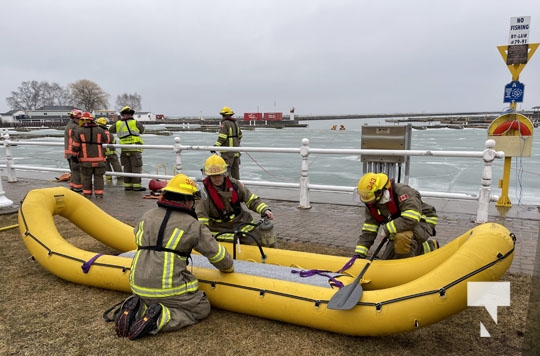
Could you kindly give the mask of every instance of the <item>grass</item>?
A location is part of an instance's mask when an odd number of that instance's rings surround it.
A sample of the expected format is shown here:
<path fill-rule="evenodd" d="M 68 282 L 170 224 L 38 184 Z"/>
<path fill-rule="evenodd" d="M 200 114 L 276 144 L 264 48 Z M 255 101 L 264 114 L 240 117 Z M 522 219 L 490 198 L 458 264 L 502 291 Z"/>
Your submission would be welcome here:
<path fill-rule="evenodd" d="M 134 341 L 117 338 L 112 323 L 106 323 L 102 317 L 103 312 L 128 295 L 123 293 L 93 288 L 67 282 L 54 276 L 32 260 L 21 239 L 18 228 L 0 231 L 0 266 L 1 270 L 0 313 L 0 355 L 11 355 L 223 355 L 368 355 L 372 356 L 387 355 L 520 355 L 527 318 L 527 306 L 531 285 L 531 277 L 506 274 L 502 279 L 511 282 L 511 306 L 499 308 L 497 325 L 484 308 L 470 308 L 441 322 L 412 332 L 379 337 L 352 337 L 215 309 L 206 320 L 194 326 L 175 332 L 164 333 Z M 58 230 L 72 243 L 82 248 L 97 250 L 99 242 L 90 239 L 64 218 L 55 218 Z M 303 243 L 280 242 L 282 248 L 341 255 L 342 251 L 323 246 Z M 0 228 L 17 224 L 17 215 L 0 216 Z M 480 338 L 480 320 L 485 325 L 492 337 Z M 363 322 L 351 319 L 350 323 Z"/>

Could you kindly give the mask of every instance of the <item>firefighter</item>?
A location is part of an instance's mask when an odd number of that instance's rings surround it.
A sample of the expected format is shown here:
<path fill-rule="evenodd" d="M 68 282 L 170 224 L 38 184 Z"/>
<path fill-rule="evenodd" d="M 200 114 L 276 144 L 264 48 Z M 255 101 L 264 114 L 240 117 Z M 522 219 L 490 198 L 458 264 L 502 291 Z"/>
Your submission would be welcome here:
<path fill-rule="evenodd" d="M 410 257 L 426 253 L 438 248 L 438 241 L 429 238 L 436 235 L 436 225 L 438 221 L 436 209 L 423 201 L 419 192 L 407 185 L 393 182 L 386 174 L 369 172 L 364 175 L 358 182 L 357 191 L 360 197 L 361 201 L 365 203 L 365 220 L 355 250 L 355 255 L 361 258 L 365 258 L 370 248 L 377 238 L 389 237 L 389 241 L 382 255 L 382 259 L 396 259 Z"/>
<path fill-rule="evenodd" d="M 108 125 L 108 119 L 104 117 L 101 117 L 96 120 L 96 122 L 105 132 L 109 138 L 109 145 L 105 145 L 106 166 L 106 170 L 110 172 L 118 172 L 122 173 L 122 168 L 120 164 L 119 159 L 115 147 L 111 145 L 116 143 L 115 137 L 109 132 Z M 123 177 L 117 177 L 117 184 L 123 183 Z M 108 175 L 104 178 L 108 181 L 112 181 L 112 176 Z"/>
<path fill-rule="evenodd" d="M 85 112 L 81 115 L 80 122 L 81 126 L 75 131 L 73 147 L 73 152 L 78 155 L 78 161 L 80 162 L 82 181 L 82 193 L 85 197 L 90 198 L 94 192 L 96 198 L 103 198 L 104 188 L 104 175 L 106 170 L 105 165 L 106 158 L 103 145 L 109 144 L 109 137 L 102 128 L 95 123 L 94 117 L 90 112 Z"/>
<path fill-rule="evenodd" d="M 230 107 L 224 106 L 220 112 L 222 119 L 217 139 L 214 146 L 223 147 L 239 147 L 241 144 L 242 132 L 235 118 L 233 118 L 234 113 Z M 237 180 L 240 179 L 240 152 L 221 151 L 220 154 L 227 164 L 230 170 L 230 176 Z"/>
<path fill-rule="evenodd" d="M 272 222 L 267 220 L 273 220 L 274 216 L 268 205 L 241 183 L 227 174 L 227 165 L 223 158 L 215 154 L 207 159 L 202 170 L 204 175 L 203 184 L 205 188 L 206 198 L 197 202 L 196 209 L 199 220 L 206 225 L 219 241 L 233 242 L 234 232 L 239 224 L 244 223 L 255 224 L 254 219 L 250 212 L 243 209 L 241 203 L 245 203 L 247 208 L 259 214 L 264 218 L 264 223 L 256 227 L 252 225 L 243 225 L 239 231 L 252 234 L 263 246 L 272 247 L 277 247 L 277 245 Z M 256 243 L 250 237 L 240 234 L 240 243 L 251 244 Z"/>
<path fill-rule="evenodd" d="M 130 106 L 124 106 L 120 112 L 121 118 L 113 125 L 109 128 L 110 132 L 117 135 L 119 139 L 119 143 L 123 145 L 143 145 L 144 143 L 141 137 L 145 130 L 144 125 L 133 118 L 135 112 Z M 143 162 L 142 157 L 142 148 L 121 148 L 120 161 L 123 167 L 124 173 L 142 173 Z M 130 177 L 126 176 L 124 179 L 124 189 L 127 191 L 144 191 L 147 189 L 141 185 L 141 177 Z"/>
<path fill-rule="evenodd" d="M 209 230 L 198 221 L 194 209 L 195 200 L 200 194 L 194 181 L 181 173 L 171 179 L 165 187 L 156 207 L 146 212 L 135 228 L 135 241 L 138 247 L 132 262 L 129 280 L 133 295 L 125 300 L 116 319 L 117 335 L 134 340 L 148 334 L 152 335 L 162 332 L 176 330 L 198 323 L 209 315 L 211 306 L 204 292 L 199 290 L 197 278 L 188 270 L 188 260 L 193 249 L 208 258 L 209 262 L 222 272 L 233 272 L 234 268 L 232 258 L 225 248 L 214 239 Z"/>
<path fill-rule="evenodd" d="M 78 193 L 82 193 L 82 186 L 80 166 L 77 155 L 73 153 L 73 138 L 75 131 L 79 126 L 79 120 L 82 115 L 82 111 L 75 109 L 68 113 L 71 119 L 66 125 L 64 133 L 64 155 L 67 160 L 70 169 L 70 173 L 69 184 L 71 190 Z"/>

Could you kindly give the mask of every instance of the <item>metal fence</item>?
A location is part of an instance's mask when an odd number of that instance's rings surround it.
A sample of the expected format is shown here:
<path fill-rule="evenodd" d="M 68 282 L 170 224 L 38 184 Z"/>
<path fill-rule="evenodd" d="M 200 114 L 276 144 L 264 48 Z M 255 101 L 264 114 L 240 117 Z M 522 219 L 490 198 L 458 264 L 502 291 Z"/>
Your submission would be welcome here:
<path fill-rule="evenodd" d="M 309 180 L 309 166 L 308 161 L 310 154 L 347 155 L 378 156 L 426 156 L 434 158 L 441 157 L 451 157 L 468 158 L 482 160 L 483 164 L 482 174 L 479 178 L 479 194 L 431 192 L 420 191 L 423 197 L 469 200 L 474 200 L 478 202 L 476 222 L 483 223 L 488 221 L 488 213 L 489 203 L 498 201 L 499 197 L 491 194 L 492 172 L 492 165 L 495 159 L 504 159 L 504 152 L 494 150 L 495 140 L 486 140 L 484 151 L 444 151 L 422 150 L 387 150 L 365 149 L 321 149 L 309 147 L 309 139 L 303 138 L 300 147 L 291 148 L 267 147 L 219 147 L 219 151 L 250 152 L 267 152 L 275 154 L 295 154 L 299 156 L 299 163 L 302 168 L 298 183 L 287 183 L 267 181 L 255 181 L 241 180 L 245 185 L 278 188 L 285 188 L 298 190 L 299 202 L 299 208 L 311 208 L 310 195 L 311 191 L 354 193 L 356 187 L 311 184 Z M 8 182 L 17 182 L 16 170 L 59 172 L 63 173 L 70 172 L 66 169 L 22 165 L 16 164 L 10 147 L 14 145 L 51 146 L 59 146 L 59 151 L 63 153 L 63 142 L 45 142 L 20 140 L 12 142 L 6 130 L 1 133 L 3 145 L 5 149 L 5 164 L 0 164 L 8 178 Z M 182 153 L 189 150 L 198 151 L 213 151 L 217 148 L 213 146 L 182 146 L 180 137 L 175 137 L 173 145 L 141 145 L 140 148 L 170 151 L 175 153 L 175 174 L 183 172 L 182 163 Z M 143 174 L 107 172 L 106 174 L 112 176 L 137 176 L 143 178 L 170 179 L 175 175 Z M 116 148 L 133 148 L 139 145 L 128 145 L 114 144 Z M 0 184 L 0 205 L 3 193 L 3 189 Z M 200 177 L 193 179 L 201 181 Z M 407 182 L 409 177 L 405 177 Z"/>

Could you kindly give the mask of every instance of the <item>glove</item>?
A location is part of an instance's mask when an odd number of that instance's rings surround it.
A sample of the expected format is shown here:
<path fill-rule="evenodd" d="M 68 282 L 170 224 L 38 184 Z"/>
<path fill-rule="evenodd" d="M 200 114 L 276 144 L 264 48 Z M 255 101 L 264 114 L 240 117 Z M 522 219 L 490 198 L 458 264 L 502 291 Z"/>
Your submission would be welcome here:
<path fill-rule="evenodd" d="M 356 253 L 355 256 L 360 259 L 366 259 L 367 257 L 365 254 L 361 253 Z"/>
<path fill-rule="evenodd" d="M 108 149 L 114 151 L 115 149 L 116 148 L 112 145 L 110 144 L 106 146 L 107 148 Z"/>
<path fill-rule="evenodd" d="M 409 254 L 411 251 L 411 245 L 413 236 L 413 232 L 411 231 L 406 231 L 395 234 L 393 241 L 395 253 L 401 255 Z"/>
<path fill-rule="evenodd" d="M 79 157 L 73 156 L 72 155 L 71 159 L 74 163 L 78 163 L 80 162 L 78 158 Z"/>
<path fill-rule="evenodd" d="M 216 154 L 216 151 L 210 151 L 211 154 Z"/>

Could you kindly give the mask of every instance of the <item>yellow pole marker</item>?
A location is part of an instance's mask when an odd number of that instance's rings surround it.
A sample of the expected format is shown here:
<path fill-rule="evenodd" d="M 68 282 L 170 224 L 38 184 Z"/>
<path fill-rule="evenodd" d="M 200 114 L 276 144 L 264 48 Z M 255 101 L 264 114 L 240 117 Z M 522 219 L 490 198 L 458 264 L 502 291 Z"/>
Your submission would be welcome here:
<path fill-rule="evenodd" d="M 499 188 L 502 188 L 501 196 L 495 206 L 506 207 L 511 207 L 512 204 L 508 196 L 510 176 L 512 156 L 507 154 L 505 157 L 504 165 L 503 178 L 499 183 Z M 519 81 L 519 75 L 526 65 L 526 63 L 521 63 L 519 64 L 507 64 L 508 69 L 512 75 L 512 81 Z M 538 42 L 533 44 L 528 44 L 527 63 L 540 45 Z M 506 64 L 507 63 L 509 45 L 504 46 L 497 46 L 498 50 Z M 515 112 L 517 108 L 517 102 L 512 102 L 509 107 Z M 497 145 L 496 149 L 500 149 Z"/>

